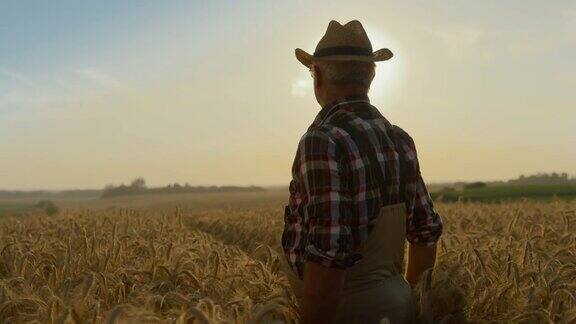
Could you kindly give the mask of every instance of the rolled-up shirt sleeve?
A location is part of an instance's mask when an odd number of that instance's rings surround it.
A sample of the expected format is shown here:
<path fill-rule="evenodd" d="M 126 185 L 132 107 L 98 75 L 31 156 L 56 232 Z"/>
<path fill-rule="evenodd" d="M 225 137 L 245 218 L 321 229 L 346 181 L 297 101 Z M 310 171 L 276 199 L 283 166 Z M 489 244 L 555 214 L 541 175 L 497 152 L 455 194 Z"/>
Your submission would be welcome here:
<path fill-rule="evenodd" d="M 416 191 L 413 212 L 408 228 L 407 239 L 410 243 L 430 246 L 436 244 L 442 234 L 443 226 L 442 220 L 439 214 L 435 211 L 433 203 L 425 184 L 421 176 L 420 175 L 416 185 Z"/>
<path fill-rule="evenodd" d="M 346 268 L 353 264 L 354 253 L 352 247 L 352 236 L 348 221 L 351 215 L 350 196 L 344 191 L 340 163 L 341 154 L 335 142 L 324 132 L 320 130 L 309 130 L 299 143 L 300 159 L 299 177 L 301 181 L 301 188 L 304 195 L 303 200 L 304 206 L 303 210 L 305 223 L 308 229 L 308 234 L 305 246 L 305 257 L 306 261 L 318 263 L 330 268 Z"/>

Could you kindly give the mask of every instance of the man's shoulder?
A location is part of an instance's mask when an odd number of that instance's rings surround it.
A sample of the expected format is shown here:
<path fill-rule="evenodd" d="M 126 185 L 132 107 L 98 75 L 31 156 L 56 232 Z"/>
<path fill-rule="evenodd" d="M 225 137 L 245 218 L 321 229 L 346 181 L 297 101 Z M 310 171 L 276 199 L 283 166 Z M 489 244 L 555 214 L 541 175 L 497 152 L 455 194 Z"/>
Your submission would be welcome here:
<path fill-rule="evenodd" d="M 301 137 L 299 143 L 299 147 L 302 147 L 302 145 L 309 146 L 317 145 L 323 143 L 330 144 L 336 142 L 331 133 L 331 126 L 327 125 L 320 125 L 318 126 L 313 126 L 309 127 L 305 133 Z"/>
<path fill-rule="evenodd" d="M 405 130 L 400 127 L 396 125 L 392 125 L 392 130 L 399 140 L 411 146 L 415 146 L 414 140 L 413 139 Z"/>

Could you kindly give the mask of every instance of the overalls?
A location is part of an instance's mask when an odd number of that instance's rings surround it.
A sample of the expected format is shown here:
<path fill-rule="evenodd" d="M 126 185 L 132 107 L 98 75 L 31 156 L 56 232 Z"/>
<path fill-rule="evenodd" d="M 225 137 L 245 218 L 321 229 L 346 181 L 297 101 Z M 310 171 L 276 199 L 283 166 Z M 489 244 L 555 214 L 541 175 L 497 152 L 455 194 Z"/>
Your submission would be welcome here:
<path fill-rule="evenodd" d="M 413 321 L 414 311 L 412 302 L 411 287 L 404 278 L 402 272 L 404 256 L 406 229 L 406 210 L 405 203 L 385 206 L 381 209 L 379 217 L 374 220 L 376 223 L 367 240 L 363 252 L 363 258 L 356 264 L 347 270 L 345 281 L 340 300 L 335 323 L 349 324 L 358 323 L 367 324 L 378 323 L 386 317 L 390 323 L 409 323 Z M 296 297 L 299 301 L 302 295 L 303 281 L 297 277 L 287 264 L 286 259 L 282 257 L 284 271 L 287 275 Z"/>

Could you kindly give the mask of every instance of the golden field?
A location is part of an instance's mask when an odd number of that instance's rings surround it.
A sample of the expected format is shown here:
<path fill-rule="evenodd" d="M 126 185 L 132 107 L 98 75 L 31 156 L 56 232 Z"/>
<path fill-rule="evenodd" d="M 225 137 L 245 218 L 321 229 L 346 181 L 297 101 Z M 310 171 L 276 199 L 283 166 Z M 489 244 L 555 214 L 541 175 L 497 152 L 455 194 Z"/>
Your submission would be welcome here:
<path fill-rule="evenodd" d="M 35 215 L 0 219 L 0 323 L 234 323 L 291 322 L 297 320 L 295 302 L 277 261 L 278 246 L 282 229 L 282 214 L 287 195 L 279 190 L 259 193 L 190 194 L 117 198 L 104 200 L 57 202 L 63 211 L 57 216 Z M 438 262 L 429 292 L 421 287 L 418 302 L 424 317 L 433 313 L 434 322 L 455 323 L 467 321 L 477 323 L 576 323 L 576 202 L 560 201 L 547 202 L 517 201 L 498 204 L 476 203 L 437 203 L 437 209 L 444 219 L 445 231 L 439 245 Z"/>

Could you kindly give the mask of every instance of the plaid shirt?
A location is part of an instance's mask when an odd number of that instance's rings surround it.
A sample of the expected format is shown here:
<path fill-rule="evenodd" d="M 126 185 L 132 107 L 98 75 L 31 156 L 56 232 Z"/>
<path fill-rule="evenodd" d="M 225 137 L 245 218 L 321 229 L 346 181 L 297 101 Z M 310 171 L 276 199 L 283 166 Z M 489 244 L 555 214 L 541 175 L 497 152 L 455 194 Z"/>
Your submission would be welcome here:
<path fill-rule="evenodd" d="M 442 220 L 434 210 L 432 201 L 420 173 L 414 142 L 409 135 L 399 128 L 389 123 L 369 101 L 365 95 L 344 98 L 323 107 L 308 130 L 300 140 L 292 169 L 289 204 L 285 209 L 282 243 L 285 254 L 294 271 L 302 278 L 305 261 L 316 262 L 328 267 L 344 269 L 352 265 L 361 258 L 357 250 L 366 241 L 371 229 L 370 222 L 378 216 L 382 206 L 405 201 L 407 209 L 407 238 L 410 243 L 434 245 L 442 234 Z M 404 155 L 404 194 L 399 194 L 400 170 L 399 153 Z M 395 142 L 390 134 L 393 129 L 401 149 L 396 148 Z"/>

